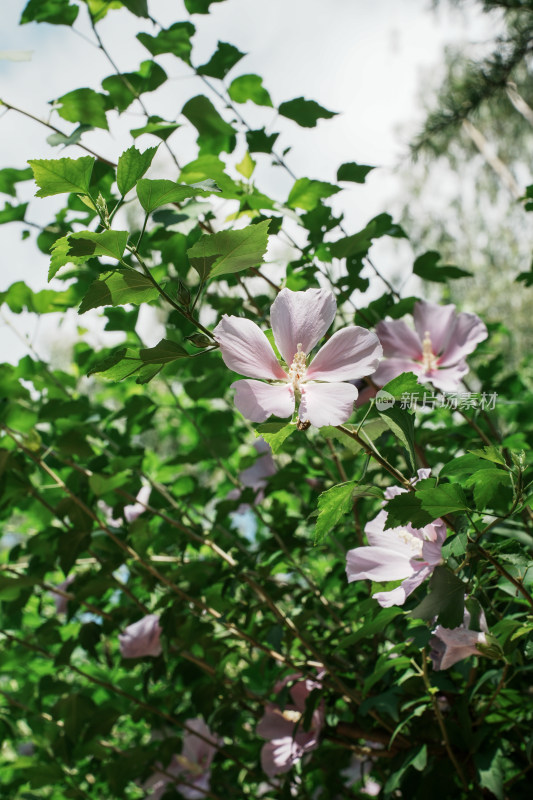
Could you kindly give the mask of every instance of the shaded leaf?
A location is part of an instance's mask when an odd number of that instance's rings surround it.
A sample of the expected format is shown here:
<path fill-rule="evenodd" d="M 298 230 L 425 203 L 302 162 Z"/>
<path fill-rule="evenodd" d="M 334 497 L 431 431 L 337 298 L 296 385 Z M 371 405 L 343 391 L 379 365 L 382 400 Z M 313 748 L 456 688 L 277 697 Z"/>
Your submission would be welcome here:
<path fill-rule="evenodd" d="M 348 181 L 363 184 L 365 181 L 367 174 L 376 168 L 372 166 L 362 165 L 353 162 L 341 164 L 337 172 L 337 181 Z"/>
<path fill-rule="evenodd" d="M 29 167 L 24 169 L 8 168 L 0 169 L 0 192 L 15 197 L 16 193 L 15 186 L 18 182 L 22 182 L 33 178 L 33 174 L 32 169 Z"/>
<path fill-rule="evenodd" d="M 62 145 L 66 147 L 70 145 L 78 143 L 81 139 L 82 135 L 86 132 L 93 129 L 92 125 L 83 124 L 80 125 L 68 136 L 58 133 L 54 133 L 47 137 L 46 142 L 52 146 L 57 146 Z"/>
<path fill-rule="evenodd" d="M 197 130 L 199 135 L 197 140 L 201 155 L 206 154 L 217 154 L 221 152 L 231 153 L 235 149 L 236 139 L 236 132 L 233 127 L 222 118 L 209 99 L 203 95 L 197 95 L 189 100 L 182 108 L 182 113 Z"/>
<path fill-rule="evenodd" d="M 81 314 L 92 308 L 108 305 L 116 306 L 128 303 L 139 304 L 156 300 L 160 294 L 147 277 L 133 270 L 117 270 L 103 280 L 97 280 L 92 283 L 79 308 L 79 313 Z"/>
<path fill-rule="evenodd" d="M 182 347 L 173 341 L 166 339 L 162 339 L 157 345 L 151 348 L 147 348 L 139 350 L 139 358 L 146 364 L 163 364 L 171 362 L 181 358 L 185 358 L 189 357 L 189 353 Z"/>
<path fill-rule="evenodd" d="M 446 566 L 437 566 L 434 571 L 429 583 L 429 592 L 419 605 L 408 614 L 414 618 L 428 620 L 438 617 L 439 624 L 447 628 L 454 628 L 462 625 L 464 613 L 464 597 L 467 585 L 461 580 Z"/>
<path fill-rule="evenodd" d="M 154 91 L 167 80 L 167 75 L 160 65 L 152 60 L 144 60 L 137 71 L 118 75 L 114 74 L 102 79 L 102 87 L 110 96 L 112 105 L 120 112 L 124 111 L 132 102 L 142 94 Z"/>
<path fill-rule="evenodd" d="M 138 39 L 153 55 L 159 55 L 165 53 L 170 53 L 190 64 L 190 56 L 192 49 L 191 37 L 195 34 L 195 26 L 189 22 L 176 22 L 167 29 L 162 29 L 155 37 L 145 33 L 136 34 Z"/>
<path fill-rule="evenodd" d="M 437 487 L 426 489 L 420 489 L 416 490 L 416 496 L 421 500 L 422 508 L 430 514 L 433 520 L 449 513 L 459 511 L 468 510 L 463 491 L 459 484 L 454 483 L 452 484 L 443 484 Z"/>
<path fill-rule="evenodd" d="M 129 235 L 127 231 L 107 230 L 99 233 L 90 231 L 83 231 L 70 234 L 68 238 L 70 248 L 67 254 L 78 258 L 82 257 L 105 256 L 121 261 Z"/>
<path fill-rule="evenodd" d="M 266 220 L 255 225 L 251 225 L 241 230 L 227 231 L 221 231 L 214 234 L 203 236 L 187 251 L 191 265 L 198 271 L 201 278 L 205 273 L 206 264 L 209 258 L 217 256 L 210 269 L 209 278 L 242 271 L 261 263 L 268 244 L 268 227 L 271 220 Z"/>
<path fill-rule="evenodd" d="M 196 70 L 198 74 L 216 78 L 223 79 L 230 70 L 246 55 L 240 51 L 236 47 L 231 44 L 219 41 L 217 45 L 217 49 L 206 64 L 199 66 Z"/>
<path fill-rule="evenodd" d="M 45 197 L 61 193 L 78 193 L 87 194 L 89 190 L 89 185 L 95 159 L 89 155 L 76 159 L 67 158 L 46 160 L 42 159 L 28 161 L 33 171 L 35 181 L 40 188 L 36 196 Z"/>
<path fill-rule="evenodd" d="M 471 277 L 472 273 L 454 266 L 447 265 L 445 266 L 438 266 L 441 257 L 439 253 L 435 251 L 429 251 L 416 259 L 413 266 L 413 273 L 424 280 L 436 282 L 445 282 L 449 279 L 456 279 L 464 277 Z"/>
<path fill-rule="evenodd" d="M 70 26 L 73 24 L 77 17 L 79 10 L 77 6 L 70 3 L 69 0 L 29 0 L 21 15 L 20 24 L 28 23 L 33 21 L 38 22 L 46 22 L 50 24 L 62 24 Z"/>
<path fill-rule="evenodd" d="M 407 456 L 407 462 L 411 473 L 414 474 L 416 467 L 416 462 L 414 448 L 414 415 L 396 405 L 384 410 L 377 410 L 380 416 L 403 446 Z"/>
<path fill-rule="evenodd" d="M 184 184 L 179 184 L 169 180 L 160 180 L 140 179 L 137 184 L 137 194 L 140 202 L 144 210 L 149 213 L 161 206 L 172 203 L 180 203 L 186 199 L 197 196 L 208 196 L 213 192 Z"/>
<path fill-rule="evenodd" d="M 431 523 L 434 518 L 423 509 L 421 500 L 416 496 L 414 492 L 408 491 L 389 499 L 386 506 L 387 516 L 385 524 L 385 529 L 389 529 L 406 525 L 410 523 L 416 528 L 422 528 Z"/>
<path fill-rule="evenodd" d="M 184 0 L 185 7 L 190 14 L 208 14 L 210 9 L 208 8 L 214 3 L 223 2 L 223 0 Z"/>
<path fill-rule="evenodd" d="M 20 204 L 15 206 L 8 202 L 6 202 L 5 206 L 0 212 L 0 224 L 16 221 L 24 221 L 25 215 L 29 203 Z"/>
<path fill-rule="evenodd" d="M 337 112 L 331 112 L 324 108 L 314 101 L 309 101 L 301 97 L 282 103 L 279 107 L 279 113 L 284 116 L 294 121 L 302 127 L 315 127 L 319 118 L 329 119 L 336 115 Z"/>
<path fill-rule="evenodd" d="M 71 263 L 78 264 L 83 264 L 89 256 L 76 257 L 69 254 L 70 247 L 71 247 L 68 236 L 64 236 L 55 241 L 51 248 L 51 259 L 48 274 L 48 281 L 50 281 L 56 274 L 61 267 Z"/>
<path fill-rule="evenodd" d="M 130 133 L 134 139 L 135 139 L 144 134 L 151 134 L 164 141 L 166 141 L 175 130 L 182 126 L 178 123 L 166 121 L 157 116 L 149 116 L 146 125 L 140 128 L 131 129 Z"/>

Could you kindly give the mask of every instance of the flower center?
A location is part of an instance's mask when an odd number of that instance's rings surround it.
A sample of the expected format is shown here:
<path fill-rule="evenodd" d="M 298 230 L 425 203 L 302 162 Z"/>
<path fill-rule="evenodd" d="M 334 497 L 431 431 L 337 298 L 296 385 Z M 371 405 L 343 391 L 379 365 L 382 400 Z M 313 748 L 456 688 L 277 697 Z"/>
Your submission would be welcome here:
<path fill-rule="evenodd" d="M 427 374 L 438 368 L 438 358 L 434 354 L 429 330 L 425 332 L 422 344 L 422 365 L 425 372 Z"/>
<path fill-rule="evenodd" d="M 199 776 L 205 771 L 205 767 L 198 763 L 193 762 L 188 759 L 182 755 L 176 755 L 176 759 L 179 764 L 183 768 L 189 773 L 194 776 Z"/>
<path fill-rule="evenodd" d="M 282 713 L 283 718 L 287 720 L 296 724 L 301 719 L 302 713 L 296 710 L 286 709 Z"/>
<path fill-rule="evenodd" d="M 293 360 L 288 373 L 289 377 L 289 381 L 293 386 L 295 390 L 300 388 L 300 382 L 305 379 L 306 371 L 306 355 L 302 351 L 302 344 L 298 342 L 297 351 L 294 355 Z"/>
<path fill-rule="evenodd" d="M 406 530 L 404 528 L 398 535 L 398 537 L 405 545 L 409 547 L 414 557 L 422 557 L 423 553 L 423 541 Z"/>

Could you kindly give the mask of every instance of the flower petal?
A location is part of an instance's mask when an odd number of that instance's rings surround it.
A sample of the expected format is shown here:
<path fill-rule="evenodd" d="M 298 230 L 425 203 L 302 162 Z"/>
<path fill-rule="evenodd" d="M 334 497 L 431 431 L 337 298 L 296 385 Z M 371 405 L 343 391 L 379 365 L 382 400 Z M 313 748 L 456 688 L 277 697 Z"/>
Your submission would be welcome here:
<path fill-rule="evenodd" d="M 301 343 L 303 352 L 307 355 L 324 335 L 332 323 L 336 313 L 336 302 L 334 294 L 330 291 L 325 289 L 309 289 L 305 291 L 295 292 L 285 288 L 277 296 L 271 308 L 271 322 L 275 340 L 278 348 L 289 367 L 292 363 L 294 355 L 297 351 L 297 345 Z"/>
<path fill-rule="evenodd" d="M 288 772 L 297 761 L 303 756 L 304 752 L 293 739 L 291 735 L 266 743 L 261 750 L 261 767 L 268 777 L 273 777 L 278 774 Z"/>
<path fill-rule="evenodd" d="M 434 370 L 426 376 L 427 380 L 432 383 L 435 388 L 445 392 L 453 392 L 458 390 L 460 386 L 462 378 L 468 373 L 469 369 L 465 361 L 462 360 L 453 366 L 441 369 Z"/>
<path fill-rule="evenodd" d="M 120 651 L 123 658 L 136 658 L 146 656 L 159 656 L 162 652 L 162 647 L 160 643 L 160 635 L 162 630 L 159 624 L 159 617 L 155 614 L 149 614 L 136 622 L 126 627 L 123 634 L 119 634 Z"/>
<path fill-rule="evenodd" d="M 406 357 L 414 360 L 418 360 L 422 359 L 422 346 L 421 341 L 417 335 L 412 329 L 408 327 L 404 321 L 393 320 L 380 322 L 376 327 L 376 332 L 383 348 L 383 352 L 386 357 Z"/>
<path fill-rule="evenodd" d="M 248 420 L 255 422 L 264 422 L 271 414 L 281 418 L 291 417 L 295 406 L 293 387 L 286 383 L 272 385 L 252 380 L 240 380 L 230 386 L 236 389 L 234 401 L 237 408 Z"/>
<path fill-rule="evenodd" d="M 303 422 L 308 421 L 317 428 L 328 425 L 338 425 L 347 421 L 353 412 L 354 403 L 357 397 L 357 389 L 350 383 L 306 383 L 301 386 L 302 394 L 299 410 L 299 417 Z"/>
<path fill-rule="evenodd" d="M 268 704 L 263 716 L 256 727 L 256 734 L 267 740 L 280 739 L 286 737 L 292 737 L 293 731 L 295 726 L 295 722 L 285 718 L 281 710 L 278 706 L 272 704 Z"/>
<path fill-rule="evenodd" d="M 419 382 L 422 378 L 423 374 L 422 364 L 405 358 L 393 358 L 383 360 L 379 365 L 371 380 L 378 386 L 383 386 L 396 377 L 405 372 L 412 372 L 416 375 Z"/>
<path fill-rule="evenodd" d="M 362 327 L 356 326 L 350 326 L 336 332 L 324 345 L 316 355 L 307 371 L 306 380 L 341 381 L 358 379 L 373 373 L 378 365 L 378 360 L 382 355 L 382 348 L 376 335 Z"/>
<path fill-rule="evenodd" d="M 348 582 L 366 579 L 378 582 L 383 582 L 404 579 L 412 575 L 414 571 L 409 558 L 405 554 L 377 546 L 363 546 L 348 551 L 346 558 L 347 562 L 346 571 Z"/>
<path fill-rule="evenodd" d="M 416 572 L 411 576 L 402 582 L 400 586 L 390 591 L 378 592 L 371 596 L 378 602 L 381 607 L 390 607 L 393 605 L 403 605 L 408 596 L 427 578 L 430 576 L 433 570 L 430 568 L 422 568 Z"/>
<path fill-rule="evenodd" d="M 223 360 L 227 367 L 238 373 L 249 377 L 278 380 L 287 380 L 287 375 L 279 363 L 269 342 L 265 335 L 255 323 L 248 319 L 224 315 L 219 323 L 213 331 L 216 341 L 219 343 Z"/>
<path fill-rule="evenodd" d="M 456 314 L 455 305 L 451 304 L 445 306 L 425 301 L 419 301 L 415 303 L 413 313 L 415 327 L 421 342 L 424 338 L 427 331 L 430 335 L 433 353 L 437 355 L 442 353 L 449 338 L 450 332 L 454 324 L 454 318 Z"/>
<path fill-rule="evenodd" d="M 458 314 L 445 346 L 439 365 L 444 367 L 453 365 L 473 352 L 478 344 L 486 339 L 488 335 L 487 329 L 484 323 L 477 315 L 463 312 Z"/>

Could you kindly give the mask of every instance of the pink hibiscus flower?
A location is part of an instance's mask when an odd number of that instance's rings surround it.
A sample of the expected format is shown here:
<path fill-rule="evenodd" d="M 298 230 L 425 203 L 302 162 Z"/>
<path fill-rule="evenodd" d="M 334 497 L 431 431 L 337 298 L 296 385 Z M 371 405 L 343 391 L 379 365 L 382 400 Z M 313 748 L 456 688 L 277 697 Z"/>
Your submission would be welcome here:
<path fill-rule="evenodd" d="M 267 704 L 265 712 L 255 731 L 263 738 L 269 740 L 261 749 L 261 764 L 265 773 L 270 777 L 289 771 L 295 763 L 307 753 L 318 747 L 320 733 L 325 721 L 324 701 L 323 700 L 313 712 L 309 729 L 305 731 L 301 725 L 305 711 L 307 698 L 313 690 L 323 688 L 320 679 L 325 673 L 321 672 L 315 681 L 309 679 L 297 680 L 289 690 L 293 703 L 281 710 L 279 706 L 271 703 Z M 286 677 L 275 685 L 275 692 L 279 692 L 290 682 L 302 677 L 297 673 Z"/>
<path fill-rule="evenodd" d="M 372 379 L 377 386 L 382 386 L 404 372 L 414 372 L 420 383 L 430 382 L 440 391 L 456 391 L 462 378 L 469 372 L 465 358 L 475 350 L 476 345 L 488 337 L 486 326 L 477 315 L 463 312 L 457 313 L 453 304 L 443 306 L 425 301 L 417 301 L 413 313 L 415 331 L 408 327 L 405 322 L 396 320 L 381 322 L 375 327 L 386 358 L 379 366 Z"/>
<path fill-rule="evenodd" d="M 160 642 L 160 635 L 162 630 L 159 624 L 159 617 L 155 614 L 149 614 L 136 622 L 126 627 L 123 634 L 119 634 L 120 651 L 123 658 L 136 658 L 146 656 L 159 656 L 162 652 L 162 648 Z"/>
<path fill-rule="evenodd" d="M 463 623 L 457 628 L 449 629 L 439 625 L 435 628 L 434 634 L 429 643 L 431 647 L 430 657 L 433 663 L 433 669 L 438 671 L 447 669 L 459 661 L 474 655 L 479 656 L 484 654 L 478 649 L 477 644 L 488 645 L 487 636 L 488 628 L 484 612 L 480 614 L 479 622 L 480 632 L 469 629 L 471 618 L 470 612 L 465 608 Z"/>
<path fill-rule="evenodd" d="M 411 524 L 385 530 L 385 525 L 388 515 L 387 510 L 381 510 L 375 519 L 368 522 L 364 530 L 370 545 L 348 550 L 346 571 L 348 582 L 365 579 L 380 582 L 402 580 L 401 585 L 391 591 L 377 592 L 373 596 L 381 606 L 403 605 L 407 597 L 426 579 L 431 575 L 436 566 L 442 562 L 441 549 L 446 537 L 446 525 L 442 520 L 438 519 L 421 529 L 414 528 Z M 391 487 L 385 491 L 385 498 L 389 499 L 408 490 L 398 487 Z M 413 483 L 429 476 L 430 470 L 418 470 L 418 477 Z"/>
<path fill-rule="evenodd" d="M 342 424 L 351 416 L 358 389 L 345 381 L 363 377 L 375 372 L 382 349 L 376 335 L 358 326 L 347 327 L 334 333 L 308 365 L 306 358 L 331 325 L 336 313 L 336 301 L 333 293 L 325 289 L 309 289 L 303 292 L 293 292 L 285 287 L 277 296 L 271 308 L 271 321 L 275 342 L 286 364 L 285 369 L 279 362 L 267 338 L 257 325 L 248 319 L 224 315 L 214 331 L 225 365 L 239 374 L 263 380 L 240 380 L 231 385 L 236 389 L 235 404 L 244 417 L 254 422 L 263 422 L 271 415 L 283 418 L 292 417 L 297 402 L 299 419 L 317 427 Z"/>
<path fill-rule="evenodd" d="M 143 788 L 151 791 L 148 797 L 152 800 L 159 800 L 164 794 L 169 783 L 173 782 L 172 777 L 176 778 L 180 795 L 189 800 L 200 800 L 206 797 L 210 789 L 210 766 L 216 752 L 222 741 L 213 735 L 204 721 L 200 718 L 186 720 L 186 724 L 190 730 L 186 731 L 183 738 L 183 746 L 181 755 L 174 755 L 164 772 L 158 771 L 144 784 Z M 182 781 L 192 785 L 185 785 Z"/>
<path fill-rule="evenodd" d="M 272 455 L 272 451 L 270 446 L 261 436 L 254 442 L 253 446 L 259 456 L 252 465 L 239 473 L 238 477 L 243 486 L 247 488 L 251 488 L 256 492 L 254 500 L 254 504 L 260 504 L 264 498 L 264 489 L 267 484 L 267 479 L 276 473 L 277 468 Z M 228 493 L 227 499 L 234 500 L 239 499 L 242 493 L 241 489 L 235 488 Z M 244 503 L 239 506 L 237 513 L 244 513 L 250 506 Z"/>

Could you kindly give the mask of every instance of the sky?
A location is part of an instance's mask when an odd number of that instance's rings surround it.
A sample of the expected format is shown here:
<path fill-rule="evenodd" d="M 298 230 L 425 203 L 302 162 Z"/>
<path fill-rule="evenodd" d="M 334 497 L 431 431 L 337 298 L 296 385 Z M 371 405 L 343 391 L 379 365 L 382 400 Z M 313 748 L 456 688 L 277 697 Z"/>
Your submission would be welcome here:
<path fill-rule="evenodd" d="M 212 5 L 210 15 L 193 15 L 195 29 L 193 64 L 207 62 L 219 40 L 230 42 L 248 55 L 230 72 L 230 79 L 249 72 L 261 75 L 275 105 L 295 97 L 311 98 L 338 114 L 331 120 L 321 120 L 315 129 L 303 129 L 272 111 L 249 103 L 239 108 L 250 124 L 281 132 L 277 149 L 292 147 L 285 158 L 295 174 L 334 182 L 339 163 L 352 162 L 377 166 L 363 186 L 354 185 L 331 200 L 336 212 L 344 212 L 347 231 L 356 233 L 377 213 L 394 210 L 402 190 L 397 170 L 409 160 L 408 141 L 425 118 L 419 90 L 430 74 L 437 81 L 443 70 L 444 47 L 466 48 L 469 42 L 491 39 L 498 27 L 498 18 L 481 15 L 471 3 L 461 13 L 442 1 L 435 11 L 430 0 L 228 0 Z M 10 0 L 2 9 L 0 51 L 19 51 L 26 60 L 0 60 L 0 98 L 70 132 L 75 127 L 51 111 L 49 101 L 84 85 L 101 91 L 100 81 L 114 71 L 101 52 L 95 48 L 85 8 L 81 9 L 73 31 L 64 26 L 31 23 L 19 27 L 18 20 L 27 0 Z M 93 347 L 115 344 L 112 334 L 103 334 L 95 313 L 58 315 L 12 315 L 4 306 L 0 318 L 0 358 L 14 363 L 27 352 L 25 336 L 40 355 L 57 357 L 82 324 Z M 12 111 L 0 117 L 1 166 L 23 167 L 28 158 L 79 157 L 83 152 L 74 146 L 64 151 L 45 142 L 51 130 Z M 21 241 L 22 224 L 1 225 L 0 292 L 19 279 L 36 289 L 45 288 L 49 260 L 30 240 Z M 142 29 L 155 34 L 152 24 L 123 11 L 111 11 L 99 25 L 100 35 L 121 71 L 135 70 L 150 54 L 134 37 Z M 184 63 L 165 55 L 157 58 L 171 79 L 159 90 L 143 98 L 150 111 L 168 119 L 176 118 L 187 99 L 207 90 Z M 111 134 L 98 130 L 85 135 L 83 143 L 114 161 L 133 141 L 128 131 L 142 123 L 134 106 L 120 117 L 109 114 Z M 372 255 L 387 276 L 409 271 L 413 256 L 408 244 L 379 242 Z M 260 155 L 254 177 L 261 190 L 283 200 L 287 196 L 293 181 L 279 168 L 271 168 Z M 19 184 L 20 200 L 31 200 L 27 218 L 37 224 L 46 224 L 62 203 L 61 198 L 33 199 L 34 183 Z M 164 26 L 188 18 L 181 0 L 149 0 L 150 14 Z M 183 127 L 170 140 L 181 164 L 193 159 L 196 154 L 193 135 Z M 161 146 L 149 177 L 178 178 L 177 169 Z M 135 144 L 142 149 L 157 143 L 152 137 L 140 137 Z M 154 344 L 160 337 L 156 326 L 150 325 L 147 344 Z"/>

